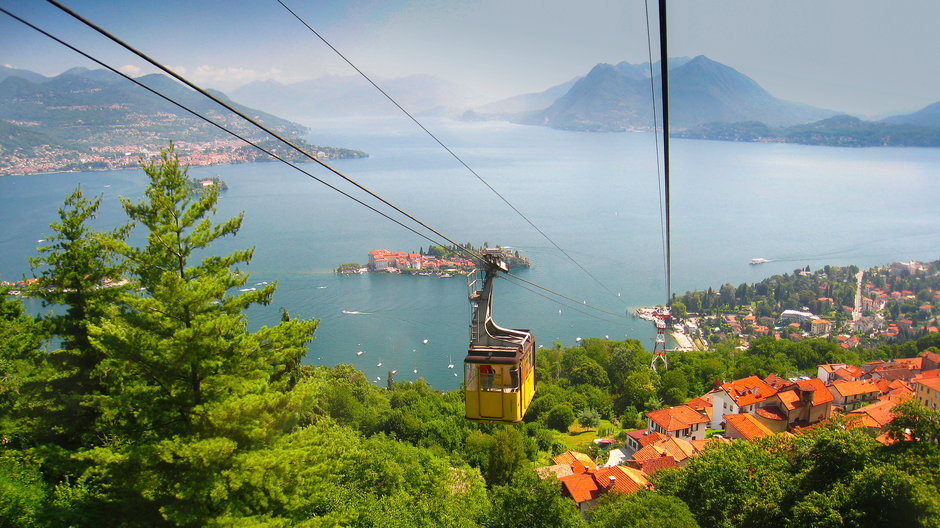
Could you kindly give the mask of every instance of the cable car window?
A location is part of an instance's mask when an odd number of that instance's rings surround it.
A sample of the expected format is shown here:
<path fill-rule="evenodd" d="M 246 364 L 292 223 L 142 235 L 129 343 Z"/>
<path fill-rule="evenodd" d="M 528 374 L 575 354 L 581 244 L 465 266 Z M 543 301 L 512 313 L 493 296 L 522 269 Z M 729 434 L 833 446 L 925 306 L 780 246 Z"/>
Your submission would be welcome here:
<path fill-rule="evenodd" d="M 506 388 L 513 392 L 519 390 L 520 384 L 520 367 L 510 368 L 510 378 L 509 383 Z"/>
<path fill-rule="evenodd" d="M 490 391 L 494 389 L 494 383 L 498 385 L 497 373 L 493 367 L 489 365 L 479 365 L 479 374 L 481 386 L 483 390 Z"/>
<path fill-rule="evenodd" d="M 475 365 L 469 364 L 465 366 L 465 390 L 470 391 L 478 391 L 477 382 L 477 369 Z"/>

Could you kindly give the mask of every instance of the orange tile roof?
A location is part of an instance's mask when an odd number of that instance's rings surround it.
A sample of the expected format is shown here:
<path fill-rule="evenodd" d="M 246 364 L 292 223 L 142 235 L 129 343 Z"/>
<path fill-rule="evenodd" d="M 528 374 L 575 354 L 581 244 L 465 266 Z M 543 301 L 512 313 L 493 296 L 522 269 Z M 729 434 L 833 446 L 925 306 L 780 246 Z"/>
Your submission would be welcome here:
<path fill-rule="evenodd" d="M 800 398 L 796 393 L 796 391 L 790 390 L 783 392 L 778 392 L 776 396 L 780 401 L 783 406 L 785 410 L 791 411 L 795 409 L 799 406 L 800 402 Z"/>
<path fill-rule="evenodd" d="M 556 464 L 565 464 L 572 465 L 577 461 L 582 463 L 586 468 L 593 470 L 597 468 L 596 464 L 589 455 L 575 451 L 568 450 L 553 458 L 553 462 Z"/>
<path fill-rule="evenodd" d="M 880 401 L 851 412 L 850 415 L 866 415 L 873 421 L 878 424 L 877 427 L 881 428 L 887 425 L 894 417 L 892 410 L 899 402 L 895 399 Z"/>
<path fill-rule="evenodd" d="M 785 386 L 792 383 L 772 373 L 764 378 L 764 382 L 768 384 L 772 389 L 779 390 Z"/>
<path fill-rule="evenodd" d="M 936 391 L 940 391 L 940 377 L 934 376 L 929 377 L 923 376 L 919 376 L 914 378 L 913 382 L 924 386 L 932 389 Z"/>
<path fill-rule="evenodd" d="M 632 455 L 633 459 L 641 463 L 653 459 L 665 456 L 669 456 L 665 449 L 654 444 L 650 444 L 637 451 Z"/>
<path fill-rule="evenodd" d="M 672 456 L 666 456 L 653 459 L 649 459 L 638 463 L 642 472 L 648 475 L 652 475 L 658 470 L 663 469 L 677 467 L 677 462 Z"/>
<path fill-rule="evenodd" d="M 623 466 L 608 467 L 600 468 L 593 474 L 598 486 L 607 491 L 615 491 L 626 494 L 635 492 L 649 487 L 649 482 L 643 471 Z M 611 477 L 615 478 L 611 487 Z"/>
<path fill-rule="evenodd" d="M 647 417 L 666 431 L 675 431 L 687 429 L 696 424 L 708 422 L 708 418 L 700 414 L 695 410 L 685 405 L 680 405 L 674 407 L 648 412 Z"/>
<path fill-rule="evenodd" d="M 878 392 L 877 386 L 869 380 L 860 380 L 834 384 L 831 386 L 843 397 L 856 395 L 873 392 Z"/>
<path fill-rule="evenodd" d="M 677 460 L 677 462 L 681 462 L 695 454 L 695 449 L 689 441 L 679 438 L 669 437 L 655 444 L 656 445 L 662 448 L 671 456 Z"/>
<path fill-rule="evenodd" d="M 920 370 L 922 366 L 923 357 L 914 357 L 912 358 L 900 358 L 893 360 L 893 363 L 904 366 L 911 369 Z"/>
<path fill-rule="evenodd" d="M 727 393 L 738 406 L 744 406 L 762 401 L 776 392 L 772 387 L 756 376 L 749 377 L 722 384 L 720 388 Z"/>
<path fill-rule="evenodd" d="M 583 474 L 576 474 L 560 478 L 559 480 L 562 484 L 563 489 L 575 502 L 579 504 L 596 498 L 601 492 L 600 488 L 593 476 L 588 472 Z"/>
<path fill-rule="evenodd" d="M 780 421 L 786 421 L 788 418 L 780 409 L 774 406 L 770 406 L 768 407 L 763 407 L 756 410 L 756 414 L 765 418 L 768 419 Z"/>
<path fill-rule="evenodd" d="M 658 432 L 651 432 L 638 440 L 641 446 L 645 447 L 653 443 L 658 442 L 667 438 L 668 436 Z"/>
<path fill-rule="evenodd" d="M 740 433 L 742 437 L 748 441 L 773 434 L 773 432 L 761 423 L 753 416 L 744 412 L 743 414 L 738 414 L 724 415 L 727 427 L 732 427 Z"/>
<path fill-rule="evenodd" d="M 806 392 L 813 392 L 812 406 L 820 405 L 834 401 L 834 397 L 822 381 L 818 378 L 812 378 L 808 380 L 798 380 L 796 383 L 800 390 Z"/>

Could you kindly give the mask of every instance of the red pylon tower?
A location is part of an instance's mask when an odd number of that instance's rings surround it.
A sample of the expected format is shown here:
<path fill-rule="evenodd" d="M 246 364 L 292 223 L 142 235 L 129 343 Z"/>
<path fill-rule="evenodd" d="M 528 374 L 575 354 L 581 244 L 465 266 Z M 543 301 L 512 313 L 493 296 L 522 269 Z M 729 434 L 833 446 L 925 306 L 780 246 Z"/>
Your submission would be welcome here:
<path fill-rule="evenodd" d="M 651 363 L 651 369 L 658 372 L 657 363 L 661 362 L 664 370 L 668 370 L 668 359 L 667 355 L 665 331 L 667 326 L 671 321 L 671 315 L 667 312 L 658 312 L 653 314 L 656 319 L 655 323 L 657 331 Z"/>

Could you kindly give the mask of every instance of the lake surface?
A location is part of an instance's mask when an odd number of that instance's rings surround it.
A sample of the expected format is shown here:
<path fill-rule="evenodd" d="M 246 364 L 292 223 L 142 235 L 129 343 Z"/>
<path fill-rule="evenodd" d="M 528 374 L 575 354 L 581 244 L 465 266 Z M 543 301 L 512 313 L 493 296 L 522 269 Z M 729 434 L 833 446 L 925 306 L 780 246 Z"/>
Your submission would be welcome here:
<path fill-rule="evenodd" d="M 333 166 L 458 242 L 510 245 L 531 258 L 534 265 L 519 276 L 619 315 L 665 300 L 662 228 L 654 142 L 652 134 L 587 134 L 505 124 L 430 120 L 426 124 L 490 184 L 604 285 L 589 276 L 413 125 L 397 118 L 312 123 L 308 140 L 315 144 L 357 148 L 371 153 L 368 159 L 335 161 Z M 860 149 L 676 140 L 671 143 L 673 292 L 751 282 L 799 267 L 854 264 L 867 267 L 898 261 L 940 259 L 940 149 L 886 148 Z M 398 381 L 423 377 L 438 389 L 457 388 L 459 368 L 468 343 L 469 308 L 465 278 L 412 277 L 377 274 L 344 277 L 330 271 L 343 262 L 365 263 L 370 249 L 416 250 L 431 243 L 280 163 L 191 168 L 191 176 L 219 176 L 229 185 L 218 206 L 219 220 L 245 210 L 245 220 L 238 236 L 217 245 L 220 252 L 254 245 L 249 282 L 279 281 L 273 304 L 248 311 L 252 326 L 277 324 L 281 306 L 294 316 L 321 319 L 306 362 L 313 364 L 352 363 L 373 380 L 396 368 Z M 141 170 L 0 177 L 0 280 L 17 280 L 30 272 L 26 260 L 45 237 L 66 194 L 80 183 L 88 194 L 104 196 L 98 227 L 109 227 L 124 220 L 117 197 L 140 198 L 145 184 Z M 500 326 L 532 329 L 539 344 L 573 345 L 579 337 L 637 338 L 650 348 L 654 329 L 644 321 L 602 314 L 563 300 L 563 306 L 502 279 L 497 283 L 493 317 Z M 307 170 L 374 205 L 375 201 L 316 165 L 306 164 Z M 773 262 L 753 267 L 747 262 L 758 256 Z"/>

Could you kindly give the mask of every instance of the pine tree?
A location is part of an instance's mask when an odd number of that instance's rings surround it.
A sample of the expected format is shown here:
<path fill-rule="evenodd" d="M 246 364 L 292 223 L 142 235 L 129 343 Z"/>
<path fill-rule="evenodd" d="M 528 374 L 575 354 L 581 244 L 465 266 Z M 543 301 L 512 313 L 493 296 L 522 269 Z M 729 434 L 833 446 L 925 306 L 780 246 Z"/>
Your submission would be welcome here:
<path fill-rule="evenodd" d="M 210 497 L 234 462 L 236 454 L 262 447 L 290 428 L 298 404 L 291 392 L 298 368 L 318 321 L 286 317 L 276 326 L 248 333 L 244 309 L 253 304 L 269 304 L 275 291 L 276 283 L 256 289 L 242 288 L 249 277 L 237 267 L 250 263 L 253 249 L 242 250 L 223 256 L 205 256 L 198 261 L 194 254 L 206 255 L 213 241 L 238 233 L 243 215 L 215 224 L 211 220 L 219 194 L 215 189 L 195 194 L 189 191 L 187 173 L 171 149 L 143 167 L 150 181 L 143 201 L 122 200 L 125 211 L 136 224 L 147 231 L 147 242 L 141 249 L 124 244 L 117 250 L 125 257 L 131 286 L 98 325 L 90 327 L 91 342 L 104 356 L 98 369 L 107 390 L 94 398 L 102 413 L 98 432 L 114 442 L 87 455 L 97 463 L 100 480 L 137 490 L 146 501 L 141 507 L 159 508 L 164 517 L 180 524 L 203 524 L 222 497 Z"/>
<path fill-rule="evenodd" d="M 90 344 L 87 325 L 99 322 L 105 306 L 116 298 L 120 288 L 121 271 L 111 248 L 124 237 L 126 227 L 105 234 L 94 230 L 88 224 L 96 217 L 101 198 L 86 199 L 80 187 L 67 197 L 62 208 L 58 210 L 59 222 L 51 224 L 52 234 L 46 237 L 46 244 L 38 249 L 39 255 L 28 260 L 37 280 L 29 290 L 29 295 L 42 299 L 45 306 L 65 306 L 65 313 L 47 315 L 45 320 L 50 332 L 61 339 L 61 348 L 50 353 L 46 359 L 55 376 L 40 383 L 49 384 L 55 400 L 43 413 L 49 424 L 45 431 L 55 434 L 55 442 L 71 450 L 86 442 L 97 413 L 85 403 L 86 396 L 100 392 L 101 388 L 94 371 L 104 356 Z M 37 393 L 44 391 L 44 387 L 35 387 Z"/>

